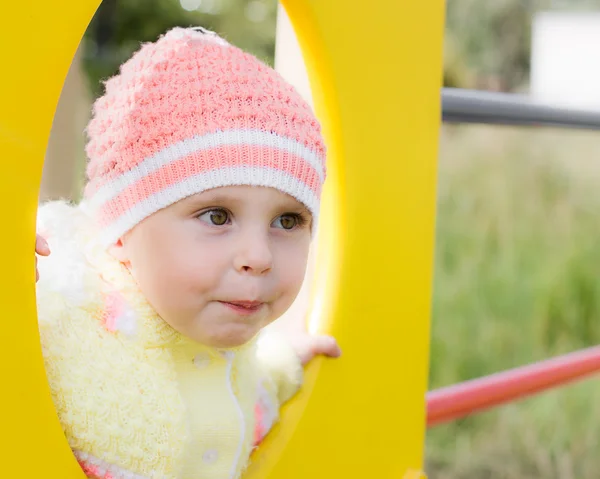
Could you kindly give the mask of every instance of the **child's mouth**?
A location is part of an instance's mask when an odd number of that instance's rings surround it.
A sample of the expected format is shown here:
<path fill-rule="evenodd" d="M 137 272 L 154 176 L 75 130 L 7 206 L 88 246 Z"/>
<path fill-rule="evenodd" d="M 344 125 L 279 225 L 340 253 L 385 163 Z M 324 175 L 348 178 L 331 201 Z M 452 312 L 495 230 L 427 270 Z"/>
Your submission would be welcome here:
<path fill-rule="evenodd" d="M 231 302 L 219 301 L 224 305 L 236 312 L 240 314 L 247 314 L 245 315 L 253 314 L 260 310 L 264 303 L 260 302 L 252 301 L 235 301 Z"/>

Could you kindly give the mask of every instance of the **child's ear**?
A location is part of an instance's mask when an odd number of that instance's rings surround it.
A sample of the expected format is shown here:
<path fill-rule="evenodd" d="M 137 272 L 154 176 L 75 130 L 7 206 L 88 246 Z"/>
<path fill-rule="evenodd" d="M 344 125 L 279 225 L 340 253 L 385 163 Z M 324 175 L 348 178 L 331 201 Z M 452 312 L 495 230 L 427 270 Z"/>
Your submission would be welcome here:
<path fill-rule="evenodd" d="M 111 255 L 120 262 L 128 266 L 130 263 L 125 245 L 123 238 L 119 238 L 115 243 L 108 247 L 108 251 L 110 255 Z"/>

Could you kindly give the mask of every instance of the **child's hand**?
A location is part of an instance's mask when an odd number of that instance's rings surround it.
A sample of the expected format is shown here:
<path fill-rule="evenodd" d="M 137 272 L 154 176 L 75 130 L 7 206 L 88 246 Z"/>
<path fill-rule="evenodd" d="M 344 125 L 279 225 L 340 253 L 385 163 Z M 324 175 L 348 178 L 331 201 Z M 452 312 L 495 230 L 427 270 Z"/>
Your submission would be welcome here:
<path fill-rule="evenodd" d="M 48 244 L 44 238 L 39 235 L 36 235 L 35 253 L 42 256 L 47 256 L 50 254 L 50 250 Z M 35 257 L 36 271 L 36 283 L 39 279 L 39 273 L 37 267 L 37 256 Z"/>
<path fill-rule="evenodd" d="M 327 335 L 314 335 L 308 332 L 304 314 L 291 314 L 281 318 L 268 327 L 284 336 L 292 347 L 296 352 L 303 366 L 319 355 L 323 355 L 329 357 L 336 358 L 341 355 L 341 350 L 335 338 Z"/>
<path fill-rule="evenodd" d="M 293 334 L 287 335 L 288 340 L 295 350 L 303 365 L 305 365 L 316 356 L 321 355 L 333 358 L 338 358 L 341 354 L 341 350 L 335 338 L 327 335 L 313 335 L 306 331 L 297 331 Z"/>

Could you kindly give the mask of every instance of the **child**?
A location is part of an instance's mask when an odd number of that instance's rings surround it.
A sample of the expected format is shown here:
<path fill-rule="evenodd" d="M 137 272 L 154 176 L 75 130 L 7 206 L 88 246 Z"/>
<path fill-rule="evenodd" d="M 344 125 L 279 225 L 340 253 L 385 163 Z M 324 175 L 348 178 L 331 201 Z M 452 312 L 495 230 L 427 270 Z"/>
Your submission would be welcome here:
<path fill-rule="evenodd" d="M 317 225 L 320 192 L 325 176 L 325 150 L 318 123 L 301 97 L 270 68 L 207 30 L 174 28 L 153 44 L 146 44 L 106 84 L 106 94 L 96 102 L 89 130 L 87 182 L 83 201 L 77 207 L 54 201 L 40 207 L 38 221 L 39 280 L 37 284 L 40 333 L 47 374 L 57 412 L 71 447 L 88 477 L 108 479 L 238 479 L 244 470 L 251 451 L 277 419 L 280 405 L 294 395 L 301 382 L 302 366 L 318 353 L 336 358 L 341 352 L 332 337 L 309 335 L 304 329 L 293 334 L 264 328 L 288 310 L 299 291 L 304 277 L 311 237 Z"/>

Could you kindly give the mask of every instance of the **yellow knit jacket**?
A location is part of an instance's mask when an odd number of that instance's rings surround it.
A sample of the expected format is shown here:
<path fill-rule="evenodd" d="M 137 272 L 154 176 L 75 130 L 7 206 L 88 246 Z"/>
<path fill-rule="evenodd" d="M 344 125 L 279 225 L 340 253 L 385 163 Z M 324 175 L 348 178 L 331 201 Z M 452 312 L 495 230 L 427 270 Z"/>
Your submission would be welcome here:
<path fill-rule="evenodd" d="M 94 226 L 80 208 L 60 202 L 52 202 L 39 207 L 38 232 L 46 238 L 53 253 L 48 258 L 39 258 L 40 279 L 37 285 L 39 328 L 47 376 L 56 409 L 69 444 L 88 478 L 111 479 L 228 479 L 241 477 L 254 446 L 278 418 L 280 405 L 294 395 L 301 382 L 302 368 L 293 350 L 273 333 L 266 333 L 238 349 L 218 350 L 195 343 L 175 331 L 159 317 L 145 299 L 127 270 L 94 242 Z"/>

